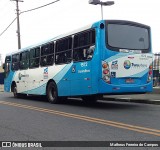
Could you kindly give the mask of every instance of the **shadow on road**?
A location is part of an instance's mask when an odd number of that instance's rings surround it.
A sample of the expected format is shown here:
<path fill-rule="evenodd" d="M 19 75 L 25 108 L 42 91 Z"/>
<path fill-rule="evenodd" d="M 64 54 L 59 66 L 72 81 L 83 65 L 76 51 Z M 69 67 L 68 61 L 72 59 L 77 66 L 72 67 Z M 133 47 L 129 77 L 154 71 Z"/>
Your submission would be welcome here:
<path fill-rule="evenodd" d="M 27 96 L 19 98 L 18 99 L 13 97 L 9 97 L 12 99 L 12 103 L 14 98 L 15 99 L 21 101 L 31 101 L 29 102 L 33 101 L 35 105 L 35 102 L 39 103 L 37 102 L 46 103 L 44 104 L 48 103 L 49 105 L 53 105 L 54 107 L 59 106 L 57 107 L 63 106 L 67 106 L 72 107 L 70 106 L 79 107 L 84 107 L 92 109 L 127 109 L 136 107 L 136 109 L 139 105 L 135 103 L 123 102 L 118 102 L 103 100 L 99 100 L 96 102 L 85 103 L 81 98 L 70 98 L 62 100 L 61 101 L 59 104 L 49 104 L 49 102 L 48 102 L 46 97 L 44 96 Z"/>

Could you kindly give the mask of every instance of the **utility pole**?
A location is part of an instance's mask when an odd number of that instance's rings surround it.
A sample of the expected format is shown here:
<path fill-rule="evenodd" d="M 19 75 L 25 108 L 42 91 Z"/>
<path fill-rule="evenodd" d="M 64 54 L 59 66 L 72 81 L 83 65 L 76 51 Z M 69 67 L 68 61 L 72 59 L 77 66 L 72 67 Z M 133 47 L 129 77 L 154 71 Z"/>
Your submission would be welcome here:
<path fill-rule="evenodd" d="M 18 49 L 21 49 L 21 44 L 20 31 L 20 26 L 19 15 L 20 15 L 19 11 L 19 7 L 18 3 L 20 2 L 24 2 L 21 0 L 10 0 L 12 1 L 16 1 L 16 7 L 17 21 L 17 29 L 18 43 Z"/>

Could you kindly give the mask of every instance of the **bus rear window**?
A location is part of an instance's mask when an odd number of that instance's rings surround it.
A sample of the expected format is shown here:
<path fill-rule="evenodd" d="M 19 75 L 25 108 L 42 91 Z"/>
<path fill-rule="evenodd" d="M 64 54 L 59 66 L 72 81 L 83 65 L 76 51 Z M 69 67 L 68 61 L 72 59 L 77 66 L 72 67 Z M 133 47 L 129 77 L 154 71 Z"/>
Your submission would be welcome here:
<path fill-rule="evenodd" d="M 141 50 L 147 52 L 149 48 L 149 30 L 146 28 L 130 24 L 114 24 L 111 23 L 107 25 L 107 31 L 106 29 L 107 35 L 107 45 L 112 48 L 116 50 L 122 49 L 137 50 Z"/>

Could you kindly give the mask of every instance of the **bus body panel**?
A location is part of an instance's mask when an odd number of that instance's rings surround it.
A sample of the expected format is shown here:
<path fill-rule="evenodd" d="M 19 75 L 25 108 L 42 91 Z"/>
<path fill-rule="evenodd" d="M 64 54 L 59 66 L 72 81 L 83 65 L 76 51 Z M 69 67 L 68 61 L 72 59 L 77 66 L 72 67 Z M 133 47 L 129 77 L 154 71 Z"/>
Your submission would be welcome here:
<path fill-rule="evenodd" d="M 71 72 L 71 76 L 70 74 L 71 80 L 70 78 L 71 82 L 71 95 L 76 95 L 91 94 L 91 86 L 92 88 L 91 81 L 91 76 L 92 70 L 91 66 L 91 61 L 84 61 L 86 62 L 81 62 L 75 63 L 72 65 Z"/>
<path fill-rule="evenodd" d="M 4 89 L 6 92 L 11 92 L 11 86 L 13 79 L 13 78 L 15 74 L 13 71 L 11 71 L 6 75 L 5 73 L 5 77 L 6 76 L 4 80 L 4 86 L 5 84 Z"/>
<path fill-rule="evenodd" d="M 42 67 L 36 68 L 36 74 L 34 69 L 29 69 L 22 71 L 17 71 L 14 76 L 12 80 L 12 82 L 15 81 L 17 85 L 17 87 L 18 93 L 31 94 L 41 95 L 45 95 L 46 93 L 46 86 L 48 82 L 50 79 L 55 81 L 58 86 L 59 82 L 63 81 L 63 78 L 70 68 L 71 65 L 60 65 L 58 66 L 46 67 Z M 66 87 L 62 89 L 64 90 L 60 90 L 68 93 L 66 94 L 70 93 L 66 90 L 68 90 L 67 86 L 65 86 L 65 82 L 64 81 L 63 86 Z M 22 87 L 21 84 L 23 84 L 24 85 Z M 25 83 L 26 86 L 24 86 Z"/>
<path fill-rule="evenodd" d="M 99 78 L 100 78 L 98 85 L 99 89 L 98 93 L 104 94 L 111 93 L 133 93 L 140 92 L 138 93 L 150 92 L 153 90 L 152 85 L 152 80 L 148 82 L 147 82 L 150 70 L 150 65 L 152 68 L 153 59 L 153 55 L 151 52 L 151 37 L 149 37 L 149 47 L 148 52 L 143 51 L 145 50 L 124 49 L 116 48 L 108 46 L 107 45 L 106 41 L 108 41 L 107 36 L 107 30 L 101 30 L 101 36 L 100 34 L 102 40 L 99 39 L 98 43 L 100 43 L 99 50 L 100 52 L 102 49 L 101 58 L 101 73 Z M 103 67 L 103 63 L 107 63 L 109 67 L 110 83 L 106 83 L 103 79 L 104 76 L 103 71 L 104 71 Z M 148 32 L 150 32 L 150 28 L 147 26 L 142 25 L 134 22 L 122 21 L 115 21 L 116 22 L 121 25 L 126 24 L 145 27 L 148 28 Z M 104 23 L 106 25 L 104 20 L 103 24 Z M 111 23 L 114 22 L 112 20 Z"/>
<path fill-rule="evenodd" d="M 153 55 L 151 54 L 143 54 L 125 53 L 117 53 L 115 56 L 115 54 L 110 57 L 109 57 L 106 59 L 102 60 L 102 66 L 104 62 L 108 63 L 109 66 L 110 82 L 109 84 L 104 81 L 103 78 L 103 67 L 101 72 L 102 74 L 102 80 L 100 80 L 99 85 L 99 92 L 102 93 L 127 93 L 136 92 L 141 93 L 148 92 L 152 92 L 153 88 L 152 87 L 152 82 L 153 81 L 147 82 L 149 73 L 149 67 L 152 66 L 153 60 Z"/>
<path fill-rule="evenodd" d="M 148 71 L 150 63 L 151 64 L 152 64 L 152 60 L 153 56 L 152 54 L 118 54 L 116 55 L 104 60 L 105 61 L 109 63 L 110 69 L 111 72 L 115 72 L 116 74 L 115 78 L 130 77 L 140 77 Z"/>

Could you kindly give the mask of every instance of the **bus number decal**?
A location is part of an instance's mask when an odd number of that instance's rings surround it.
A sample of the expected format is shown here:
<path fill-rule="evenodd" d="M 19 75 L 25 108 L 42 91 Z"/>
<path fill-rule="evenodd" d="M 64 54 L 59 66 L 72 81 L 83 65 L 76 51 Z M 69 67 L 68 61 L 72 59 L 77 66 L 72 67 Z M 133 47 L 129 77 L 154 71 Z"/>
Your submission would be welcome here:
<path fill-rule="evenodd" d="M 88 65 L 88 63 L 86 62 L 82 62 L 81 65 L 81 67 L 87 67 Z"/>

